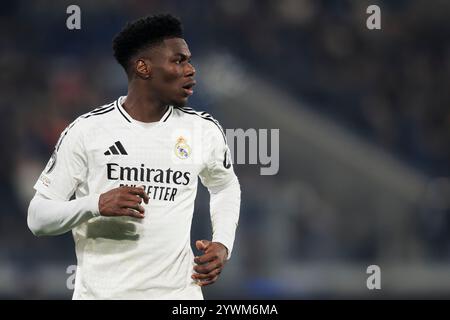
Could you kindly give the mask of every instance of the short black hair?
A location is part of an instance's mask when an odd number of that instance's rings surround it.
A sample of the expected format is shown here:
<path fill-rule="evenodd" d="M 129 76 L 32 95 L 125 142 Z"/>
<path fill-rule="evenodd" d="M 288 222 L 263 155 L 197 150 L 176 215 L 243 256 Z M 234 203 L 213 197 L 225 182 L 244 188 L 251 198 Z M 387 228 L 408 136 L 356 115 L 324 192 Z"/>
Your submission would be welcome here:
<path fill-rule="evenodd" d="M 155 15 L 144 17 L 132 22 L 128 22 L 125 26 L 113 39 L 113 48 L 114 56 L 120 65 L 128 72 L 128 68 L 131 57 L 133 56 L 141 50 L 160 43 L 169 38 L 183 38 L 183 28 L 180 20 L 172 15 L 168 14 L 158 14 Z"/>

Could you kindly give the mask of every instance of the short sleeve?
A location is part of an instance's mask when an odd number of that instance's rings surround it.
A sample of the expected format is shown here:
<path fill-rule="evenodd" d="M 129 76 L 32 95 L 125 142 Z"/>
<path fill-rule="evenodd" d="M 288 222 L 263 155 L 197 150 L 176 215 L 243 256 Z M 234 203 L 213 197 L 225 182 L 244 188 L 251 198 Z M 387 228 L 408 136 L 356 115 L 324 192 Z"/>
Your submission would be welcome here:
<path fill-rule="evenodd" d="M 199 174 L 202 184 L 208 188 L 212 188 L 225 185 L 235 178 L 235 173 L 234 173 L 230 150 L 226 142 L 226 138 L 221 127 L 218 125 L 214 125 L 207 133 L 205 140 L 207 141 L 206 146 L 206 161 L 205 166 Z"/>
<path fill-rule="evenodd" d="M 77 119 L 63 131 L 56 145 L 53 153 L 45 168 L 34 186 L 35 190 L 52 199 L 69 200 L 80 183 L 85 180 L 87 172 L 87 159 L 80 128 L 80 124 Z"/>

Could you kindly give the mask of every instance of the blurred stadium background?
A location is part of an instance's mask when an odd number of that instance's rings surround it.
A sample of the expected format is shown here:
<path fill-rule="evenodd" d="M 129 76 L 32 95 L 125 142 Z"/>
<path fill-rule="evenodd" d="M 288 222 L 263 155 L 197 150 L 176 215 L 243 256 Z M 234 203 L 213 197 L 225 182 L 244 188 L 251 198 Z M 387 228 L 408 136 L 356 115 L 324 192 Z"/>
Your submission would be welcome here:
<path fill-rule="evenodd" d="M 32 187 L 49 158 L 60 131 L 78 115 L 126 93 L 126 77 L 112 57 L 111 40 L 125 22 L 149 14 L 169 11 L 182 19 L 197 71 L 198 87 L 189 105 L 210 112 L 227 128 L 280 128 L 280 170 L 276 176 L 261 176 L 257 165 L 235 165 L 241 183 L 243 204 L 233 257 L 217 284 L 204 290 L 206 298 L 266 299 L 367 298 L 450 298 L 450 2 L 445 0 L 371 1 L 323 0 L 111 1 L 3 1 L 0 8 L 0 30 L 2 46 L 0 53 L 0 158 L 0 298 L 39 299 L 46 298 L 69 299 L 73 292 L 66 287 L 67 267 L 76 264 L 72 235 L 46 238 L 35 238 L 26 226 L 27 205 L 34 193 Z M 202 188 L 199 192 L 194 216 L 192 240 L 209 236 L 208 193 Z M 366 27 L 366 7 L 372 4 L 380 5 L 382 15 L 382 30 L 369 31 Z M 366 287 L 366 267 L 373 264 L 380 265 L 382 290 L 369 291 Z M 81 30 L 69 31 L 66 27 L 66 9 L 72 3 L 81 7 Z"/>

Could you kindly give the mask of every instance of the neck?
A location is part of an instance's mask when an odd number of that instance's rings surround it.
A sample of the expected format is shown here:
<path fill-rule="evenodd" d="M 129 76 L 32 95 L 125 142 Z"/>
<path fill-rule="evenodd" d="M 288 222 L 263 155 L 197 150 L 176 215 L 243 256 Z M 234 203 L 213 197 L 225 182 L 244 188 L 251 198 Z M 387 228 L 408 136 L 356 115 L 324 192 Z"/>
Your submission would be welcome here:
<path fill-rule="evenodd" d="M 147 88 L 137 88 L 130 84 L 128 88 L 127 99 L 122 103 L 123 107 L 132 118 L 138 121 L 143 122 L 155 122 L 159 121 L 167 110 L 167 105 L 163 104 L 159 101 L 151 94 Z"/>

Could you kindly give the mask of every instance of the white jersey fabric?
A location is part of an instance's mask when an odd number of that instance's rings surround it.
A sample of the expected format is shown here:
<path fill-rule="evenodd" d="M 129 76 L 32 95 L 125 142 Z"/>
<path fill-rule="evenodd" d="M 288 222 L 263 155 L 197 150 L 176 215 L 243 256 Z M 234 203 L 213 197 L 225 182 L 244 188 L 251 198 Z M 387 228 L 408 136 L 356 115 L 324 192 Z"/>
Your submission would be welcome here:
<path fill-rule="evenodd" d="M 96 215 L 72 229 L 78 263 L 73 299 L 203 299 L 201 289 L 191 278 L 194 265 L 194 258 L 190 243 L 190 234 L 198 177 L 212 194 L 217 194 L 228 185 L 237 183 L 224 133 L 217 121 L 206 113 L 197 112 L 190 108 L 169 107 L 160 121 L 149 125 L 144 125 L 131 118 L 121 105 L 126 97 L 121 97 L 114 102 L 96 109 L 78 118 L 64 130 L 55 148 L 55 152 L 35 185 L 36 190 L 48 199 L 67 201 L 75 194 L 76 199 L 103 193 L 120 186 L 143 186 L 150 199 L 148 204 L 142 203 L 145 209 L 145 219 L 126 217 L 107 217 Z M 239 204 L 226 214 L 222 212 L 210 212 L 213 225 L 213 241 L 222 242 L 231 254 L 239 212 Z"/>

